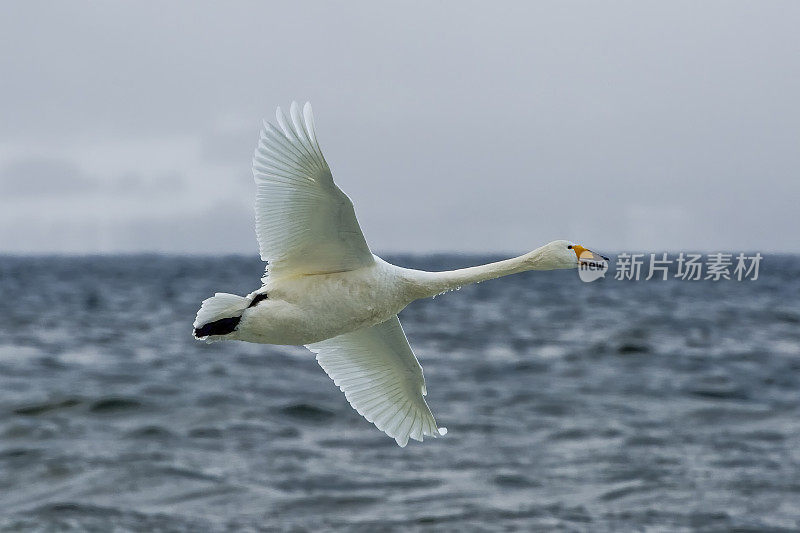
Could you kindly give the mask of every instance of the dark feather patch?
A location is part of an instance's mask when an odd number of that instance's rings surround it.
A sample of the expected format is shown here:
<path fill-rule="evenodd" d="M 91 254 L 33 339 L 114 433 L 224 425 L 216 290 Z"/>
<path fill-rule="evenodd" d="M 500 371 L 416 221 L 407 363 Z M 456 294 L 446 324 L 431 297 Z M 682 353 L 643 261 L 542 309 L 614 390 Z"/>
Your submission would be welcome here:
<path fill-rule="evenodd" d="M 249 305 L 248 308 L 253 307 L 263 300 L 268 299 L 268 297 L 267 293 L 258 293 L 253 299 Z"/>
<path fill-rule="evenodd" d="M 200 338 L 213 335 L 225 335 L 234 331 L 238 325 L 242 317 L 231 317 L 217 320 L 204 325 L 199 328 L 195 328 L 194 333 L 195 337 Z"/>

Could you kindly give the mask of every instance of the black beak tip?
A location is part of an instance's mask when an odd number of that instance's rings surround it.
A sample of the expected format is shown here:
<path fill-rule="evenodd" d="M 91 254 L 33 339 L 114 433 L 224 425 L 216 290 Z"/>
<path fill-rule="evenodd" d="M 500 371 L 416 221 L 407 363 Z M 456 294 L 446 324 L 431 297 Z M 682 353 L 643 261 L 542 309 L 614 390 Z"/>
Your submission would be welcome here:
<path fill-rule="evenodd" d="M 609 257 L 603 256 L 601 254 L 601 256 L 604 260 L 608 261 L 610 260 Z"/>

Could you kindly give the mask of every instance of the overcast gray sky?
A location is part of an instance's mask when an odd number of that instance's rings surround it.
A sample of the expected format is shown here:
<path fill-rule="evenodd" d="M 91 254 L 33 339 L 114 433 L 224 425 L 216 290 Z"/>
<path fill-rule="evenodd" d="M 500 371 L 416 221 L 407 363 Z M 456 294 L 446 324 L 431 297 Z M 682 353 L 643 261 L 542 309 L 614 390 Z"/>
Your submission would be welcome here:
<path fill-rule="evenodd" d="M 257 253 L 252 210 L 254 187 L 249 167 L 260 121 L 293 99 L 313 102 L 320 144 L 340 186 L 352 197 L 363 230 L 374 251 L 525 251 L 560 237 L 602 250 L 722 249 L 800 252 L 800 31 L 800 2 L 380 2 L 17 2 L 4 2 L 0 19 L 0 252 L 97 252 L 136 251 Z"/>

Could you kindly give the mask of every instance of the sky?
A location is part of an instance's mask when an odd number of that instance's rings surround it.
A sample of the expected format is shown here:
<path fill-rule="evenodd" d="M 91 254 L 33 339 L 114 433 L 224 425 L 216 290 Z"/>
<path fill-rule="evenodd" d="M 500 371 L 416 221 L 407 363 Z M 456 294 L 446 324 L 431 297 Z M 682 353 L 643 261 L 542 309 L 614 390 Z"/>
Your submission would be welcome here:
<path fill-rule="evenodd" d="M 800 252 L 800 31 L 800 1 L 548 2 L 50 2 L 4 2 L 0 19 L 0 253 L 105 253 L 149 251 L 186 254 L 258 253 L 253 226 L 254 187 L 250 166 L 261 118 L 273 119 L 275 106 L 311 100 L 319 139 L 338 185 L 352 198 L 364 234 L 374 252 L 524 252 L 561 237 L 601 251 L 709 250 Z"/>

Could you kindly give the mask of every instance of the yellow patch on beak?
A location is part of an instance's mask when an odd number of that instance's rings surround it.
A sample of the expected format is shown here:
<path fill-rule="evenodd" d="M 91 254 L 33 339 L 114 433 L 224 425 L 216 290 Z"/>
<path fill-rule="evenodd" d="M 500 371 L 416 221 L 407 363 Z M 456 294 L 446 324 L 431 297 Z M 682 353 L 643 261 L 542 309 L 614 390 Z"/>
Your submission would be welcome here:
<path fill-rule="evenodd" d="M 580 245 L 575 244 L 577 245 L 573 245 L 573 250 L 577 257 L 579 262 L 600 261 L 608 261 L 608 258 L 590 250 Z"/>
<path fill-rule="evenodd" d="M 573 245 L 573 250 L 576 255 L 577 259 L 581 259 L 581 254 L 589 250 L 580 245 Z"/>

